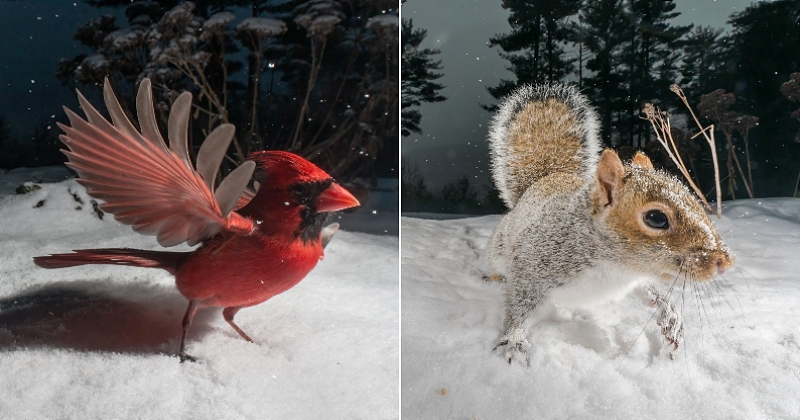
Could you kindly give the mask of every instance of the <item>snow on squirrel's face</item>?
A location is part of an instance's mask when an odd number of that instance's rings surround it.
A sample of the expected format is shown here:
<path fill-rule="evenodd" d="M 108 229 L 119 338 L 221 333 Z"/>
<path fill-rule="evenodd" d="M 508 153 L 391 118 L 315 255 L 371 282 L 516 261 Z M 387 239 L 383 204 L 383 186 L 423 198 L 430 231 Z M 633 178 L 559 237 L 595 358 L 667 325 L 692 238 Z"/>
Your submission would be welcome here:
<path fill-rule="evenodd" d="M 634 165 L 625 165 L 625 174 L 617 192 L 616 204 L 609 207 L 605 222 L 611 231 L 619 234 L 622 246 L 631 257 L 627 263 L 633 264 L 635 269 L 652 274 L 673 279 L 680 276 L 690 280 L 701 281 L 710 280 L 734 266 L 734 258 L 720 237 L 702 206 L 686 186 L 673 176 L 651 168 Z"/>

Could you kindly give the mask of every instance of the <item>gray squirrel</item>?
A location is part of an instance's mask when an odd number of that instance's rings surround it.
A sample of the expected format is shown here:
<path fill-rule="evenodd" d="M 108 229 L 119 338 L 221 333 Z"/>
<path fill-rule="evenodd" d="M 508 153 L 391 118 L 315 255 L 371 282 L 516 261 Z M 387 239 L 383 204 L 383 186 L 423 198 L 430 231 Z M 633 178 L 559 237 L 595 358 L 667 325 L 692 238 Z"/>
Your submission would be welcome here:
<path fill-rule="evenodd" d="M 586 98 L 572 85 L 553 84 L 521 87 L 504 100 L 492 123 L 489 135 L 493 179 L 509 211 L 498 225 L 487 246 L 486 257 L 493 279 L 501 279 L 507 283 L 506 314 L 502 333 L 493 350 L 505 348 L 504 357 L 510 364 L 517 353 L 526 358 L 531 345 L 525 336 L 540 307 L 549 301 L 570 308 L 582 308 L 626 294 L 638 287 L 651 304 L 658 307 L 657 322 L 667 341 L 677 349 L 683 337 L 683 322 L 667 298 L 658 292 L 655 280 L 708 281 L 733 266 L 734 259 L 696 198 L 677 178 L 654 168 L 650 160 L 639 151 L 627 165 L 622 163 L 616 152 L 602 149 L 596 113 Z"/>

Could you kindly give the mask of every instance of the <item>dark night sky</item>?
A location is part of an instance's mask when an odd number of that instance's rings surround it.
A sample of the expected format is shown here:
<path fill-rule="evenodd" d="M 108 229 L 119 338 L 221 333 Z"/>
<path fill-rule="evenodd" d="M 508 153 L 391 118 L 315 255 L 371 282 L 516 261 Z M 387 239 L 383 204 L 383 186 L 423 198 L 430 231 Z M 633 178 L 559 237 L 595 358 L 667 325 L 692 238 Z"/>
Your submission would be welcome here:
<path fill-rule="evenodd" d="M 102 11 L 88 6 L 81 1 L 38 1 L 18 0 L 14 1 L 0 1 L 0 58 L 0 114 L 6 115 L 13 136 L 29 135 L 35 124 L 53 120 L 52 116 L 62 114 L 62 104 L 76 109 L 77 102 L 73 93 L 57 81 L 54 76 L 59 58 L 71 58 L 78 54 L 91 52 L 71 38 L 78 26 L 90 19 L 108 11 Z"/>
<path fill-rule="evenodd" d="M 422 46 L 438 48 L 443 51 L 437 58 L 442 60 L 444 77 L 440 81 L 447 86 L 442 93 L 449 98 L 443 103 L 425 104 L 421 107 L 423 133 L 402 138 L 402 153 L 421 167 L 423 173 L 435 186 L 468 173 L 478 182 L 487 182 L 485 137 L 490 114 L 480 108 L 479 103 L 493 103 L 485 86 L 496 85 L 501 78 L 514 78 L 505 68 L 506 62 L 499 57 L 497 48 L 489 49 L 487 43 L 492 35 L 508 31 L 507 14 L 499 0 L 441 0 L 433 1 L 411 0 L 402 9 L 403 16 L 413 19 L 415 27 L 426 28 L 429 34 Z M 59 59 L 90 52 L 72 39 L 75 29 L 86 21 L 103 13 L 123 14 L 120 10 L 100 10 L 88 6 L 81 1 L 0 0 L 0 86 L 0 114 L 5 115 L 13 135 L 19 137 L 28 135 L 36 124 L 61 115 L 61 106 L 77 107 L 75 95 L 53 78 Z M 722 27 L 730 14 L 749 5 L 751 0 L 678 0 L 676 9 L 683 13 L 677 20 L 678 25 L 691 23 Z"/>
<path fill-rule="evenodd" d="M 442 61 L 444 76 L 437 81 L 447 86 L 441 93 L 449 99 L 443 102 L 423 105 L 419 108 L 422 115 L 421 132 L 401 139 L 402 153 L 406 160 L 418 165 L 421 173 L 431 185 L 438 186 L 466 174 L 478 184 L 489 184 L 486 137 L 491 113 L 485 111 L 478 105 L 496 102 L 486 90 L 486 86 L 496 86 L 502 78 L 514 80 L 514 75 L 505 69 L 507 62 L 499 56 L 499 48 L 488 48 L 488 40 L 495 34 L 508 32 L 510 28 L 507 22 L 509 12 L 501 7 L 501 1 L 473 0 L 439 0 L 435 1 L 409 0 L 401 9 L 402 16 L 413 20 L 414 27 L 427 29 L 428 34 L 421 47 L 436 48 L 442 52 L 434 58 Z M 751 0 L 676 0 L 676 11 L 683 13 L 672 22 L 677 25 L 693 24 L 729 29 L 726 21 L 732 13 L 741 11 L 751 4 Z"/>

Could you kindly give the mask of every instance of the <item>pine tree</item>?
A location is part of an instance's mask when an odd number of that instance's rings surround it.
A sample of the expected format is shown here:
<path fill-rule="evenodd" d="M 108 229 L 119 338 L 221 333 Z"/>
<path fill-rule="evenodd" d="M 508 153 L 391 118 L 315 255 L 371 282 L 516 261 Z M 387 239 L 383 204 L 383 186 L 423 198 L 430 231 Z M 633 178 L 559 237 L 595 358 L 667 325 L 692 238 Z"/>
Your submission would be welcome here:
<path fill-rule="evenodd" d="M 624 105 L 625 90 L 623 76 L 617 71 L 623 64 L 622 49 L 625 24 L 623 18 L 621 0 L 598 0 L 586 2 L 581 13 L 581 20 L 586 30 L 585 44 L 591 56 L 587 63 L 586 68 L 593 73 L 584 79 L 583 83 L 587 94 L 595 105 L 600 116 L 602 127 L 601 131 L 605 145 L 610 147 L 614 142 L 611 137 L 618 131 L 617 122 Z"/>
<path fill-rule="evenodd" d="M 413 27 L 413 20 L 402 18 L 401 41 L 403 49 L 401 65 L 401 84 L 402 88 L 401 113 L 402 135 L 407 136 L 414 132 L 422 132 L 419 126 L 422 116 L 418 110 L 408 108 L 417 107 L 424 102 L 430 103 L 444 101 L 445 97 L 438 92 L 445 87 L 435 81 L 444 75 L 433 71 L 442 69 L 441 61 L 434 61 L 431 56 L 441 53 L 438 49 L 418 48 L 427 35 L 427 30 Z"/>
<path fill-rule="evenodd" d="M 515 74 L 517 81 L 502 80 L 498 86 L 488 88 L 491 95 L 498 99 L 510 94 L 519 84 L 550 83 L 563 80 L 571 73 L 574 67 L 573 59 L 568 57 L 565 48 L 570 39 L 568 18 L 577 14 L 580 6 L 580 0 L 503 0 L 503 7 L 512 11 L 508 21 L 512 29 L 510 33 L 498 35 L 490 39 L 490 46 L 498 46 L 504 51 L 500 55 L 510 62 L 509 70 Z M 490 105 L 487 109 L 496 109 Z"/>
<path fill-rule="evenodd" d="M 401 163 L 401 186 L 400 190 L 402 207 L 402 211 L 406 212 L 421 211 L 435 211 L 436 209 L 433 203 L 435 200 L 434 194 L 429 191 L 427 183 L 420 172 L 419 167 L 416 163 L 412 164 L 406 158 L 402 158 Z"/>
<path fill-rule="evenodd" d="M 448 182 L 441 189 L 440 196 L 442 211 L 446 213 L 470 213 L 475 211 L 479 206 L 478 194 L 465 174 L 461 178 Z"/>
<path fill-rule="evenodd" d="M 725 68 L 725 48 L 724 38 L 720 37 L 722 30 L 709 27 L 699 26 L 688 34 L 683 44 L 683 50 L 684 54 L 680 84 L 692 104 L 696 104 L 701 96 L 714 90 L 721 86 Z"/>
<path fill-rule="evenodd" d="M 692 26 L 673 26 L 668 22 L 681 14 L 673 11 L 676 7 L 673 2 L 661 0 L 628 0 L 624 9 L 624 13 L 628 20 L 629 37 L 626 49 L 627 62 L 624 71 L 628 80 L 627 127 L 627 144 L 636 148 L 644 147 L 649 140 L 651 132 L 648 126 L 639 116 L 644 102 L 658 103 L 674 97 L 669 91 L 669 86 L 678 80 L 659 79 L 656 69 L 663 65 L 672 66 L 681 58 L 671 53 L 679 50 L 677 41 L 690 30 Z M 675 77 L 674 72 L 664 70 L 663 75 L 669 77 Z"/>

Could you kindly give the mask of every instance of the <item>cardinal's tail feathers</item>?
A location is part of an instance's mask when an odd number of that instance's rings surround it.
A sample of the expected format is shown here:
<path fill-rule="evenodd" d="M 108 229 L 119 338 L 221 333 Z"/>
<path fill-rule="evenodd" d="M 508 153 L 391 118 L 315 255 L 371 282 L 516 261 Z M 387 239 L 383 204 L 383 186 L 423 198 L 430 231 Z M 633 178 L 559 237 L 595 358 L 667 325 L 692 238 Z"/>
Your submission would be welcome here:
<path fill-rule="evenodd" d="M 160 268 L 168 271 L 174 274 L 179 266 L 191 252 L 176 252 L 154 251 L 125 248 L 113 248 L 109 249 L 98 249 L 76 250 L 72 253 L 33 257 L 34 263 L 40 267 L 51 269 L 70 267 L 89 264 L 105 264 Z"/>

